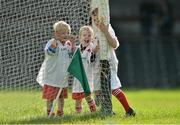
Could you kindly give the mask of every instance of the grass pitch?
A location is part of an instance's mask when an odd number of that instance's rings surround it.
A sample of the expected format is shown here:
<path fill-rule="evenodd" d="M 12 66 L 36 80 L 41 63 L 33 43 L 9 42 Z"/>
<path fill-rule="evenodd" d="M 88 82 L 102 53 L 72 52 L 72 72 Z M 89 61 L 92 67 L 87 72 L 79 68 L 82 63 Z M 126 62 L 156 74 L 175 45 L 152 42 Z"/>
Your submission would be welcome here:
<path fill-rule="evenodd" d="M 113 97 L 113 111 L 117 114 L 113 116 L 103 117 L 98 113 L 99 112 L 91 114 L 88 109 L 87 105 L 85 101 L 83 103 L 83 112 L 80 116 L 75 113 L 74 102 L 71 98 L 71 94 L 69 92 L 69 98 L 65 100 L 65 104 L 64 111 L 65 115 L 63 118 L 57 117 L 51 118 L 47 118 L 46 113 L 46 105 L 45 101 L 41 97 L 41 91 L 0 91 L 0 124 L 63 124 L 121 124 L 180 124 L 180 92 L 178 89 L 174 90 L 151 90 L 133 90 L 125 91 L 130 104 L 136 111 L 137 115 L 134 117 L 125 117 L 125 113 L 121 105 L 116 98 Z"/>

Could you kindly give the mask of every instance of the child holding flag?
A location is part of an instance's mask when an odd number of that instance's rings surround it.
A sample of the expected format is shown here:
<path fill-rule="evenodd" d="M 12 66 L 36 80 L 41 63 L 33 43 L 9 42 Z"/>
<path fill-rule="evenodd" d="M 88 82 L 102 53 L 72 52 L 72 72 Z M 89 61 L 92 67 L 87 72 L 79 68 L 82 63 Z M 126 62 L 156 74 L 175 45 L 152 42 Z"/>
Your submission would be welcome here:
<path fill-rule="evenodd" d="M 93 81 L 92 66 L 92 62 L 91 58 L 92 56 L 92 47 L 93 47 L 92 43 L 94 36 L 94 34 L 92 28 L 89 26 L 84 26 L 80 28 L 79 34 L 80 46 L 79 46 L 81 53 L 82 60 L 85 70 L 87 77 L 87 79 L 89 83 L 90 92 L 94 91 L 93 90 Z M 72 97 L 75 101 L 75 108 L 77 113 L 81 113 L 83 107 L 82 106 L 82 99 L 85 98 L 89 106 L 89 108 L 91 112 L 95 112 L 96 110 L 96 106 L 94 101 L 91 96 L 91 93 L 87 94 L 84 91 L 84 89 L 80 83 L 78 79 L 75 79 L 73 86 L 73 90 Z"/>
<path fill-rule="evenodd" d="M 69 57 L 69 52 L 70 54 L 73 50 L 74 52 L 73 42 L 69 40 L 68 39 L 70 35 L 71 31 L 70 25 L 63 21 L 57 21 L 53 26 L 55 38 L 53 38 L 47 42 L 47 43 L 44 50 L 45 52 L 45 59 L 42 65 L 38 75 L 37 77 L 37 81 L 42 87 L 43 85 L 43 99 L 47 99 L 47 115 L 56 115 L 53 113 L 50 114 L 51 110 L 52 112 L 53 103 L 57 96 L 60 89 L 61 87 L 62 91 L 58 99 L 58 105 L 57 116 L 63 116 L 64 112 L 63 113 L 64 102 L 64 98 L 67 98 L 67 87 L 68 85 L 66 79 L 66 72 L 70 62 Z"/>

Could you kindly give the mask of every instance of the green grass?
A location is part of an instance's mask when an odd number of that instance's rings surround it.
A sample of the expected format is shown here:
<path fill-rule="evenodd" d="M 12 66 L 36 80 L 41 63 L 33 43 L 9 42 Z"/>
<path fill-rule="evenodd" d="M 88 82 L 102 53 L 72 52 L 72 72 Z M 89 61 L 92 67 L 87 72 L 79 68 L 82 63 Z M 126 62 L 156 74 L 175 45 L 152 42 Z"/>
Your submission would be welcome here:
<path fill-rule="evenodd" d="M 71 98 L 71 94 L 69 94 L 69 98 L 65 101 L 65 109 L 64 107 L 65 116 L 62 118 L 47 118 L 46 114 L 46 110 L 45 101 L 41 97 L 41 92 L 37 91 L 31 92 L 33 91 L 0 91 L 0 124 L 46 124 L 81 124 L 79 123 L 86 124 L 127 124 L 176 124 L 180 123 L 180 91 L 176 89 L 177 90 L 136 90 L 126 91 L 126 94 L 130 104 L 131 104 L 136 111 L 137 114 L 136 117 L 125 117 L 124 115 L 125 113 L 120 103 L 113 97 L 113 109 L 116 114 L 115 116 L 103 117 L 98 113 L 91 114 L 88 110 L 87 105 L 84 100 L 83 102 L 84 108 L 84 112 L 80 115 L 76 115 L 74 108 L 74 103 Z"/>

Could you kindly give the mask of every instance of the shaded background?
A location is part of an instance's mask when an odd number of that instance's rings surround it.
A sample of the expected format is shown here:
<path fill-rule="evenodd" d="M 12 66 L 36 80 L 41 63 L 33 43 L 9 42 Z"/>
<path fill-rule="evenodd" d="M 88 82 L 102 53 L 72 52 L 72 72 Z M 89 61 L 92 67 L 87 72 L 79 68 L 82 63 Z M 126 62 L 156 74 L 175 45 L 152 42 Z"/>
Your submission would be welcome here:
<path fill-rule="evenodd" d="M 116 32 L 121 45 L 116 51 L 119 62 L 119 72 L 118 74 L 121 80 L 123 86 L 127 87 L 148 88 L 175 88 L 180 86 L 180 36 L 179 38 L 180 32 L 180 16 L 179 9 L 180 1 L 176 0 L 168 0 L 171 4 L 172 8 L 172 16 L 174 20 L 172 28 L 172 34 L 170 35 L 166 34 L 162 35 L 159 30 L 160 15 L 158 9 L 161 9 L 159 5 L 160 1 L 156 0 L 149 0 L 150 2 L 154 2 L 154 10 L 146 10 L 151 11 L 152 15 L 151 33 L 147 34 L 143 34 L 141 31 L 141 17 L 142 17 L 140 9 L 140 5 L 144 2 L 148 2 L 148 0 L 135 0 L 137 1 L 129 0 L 110 0 L 111 23 Z"/>

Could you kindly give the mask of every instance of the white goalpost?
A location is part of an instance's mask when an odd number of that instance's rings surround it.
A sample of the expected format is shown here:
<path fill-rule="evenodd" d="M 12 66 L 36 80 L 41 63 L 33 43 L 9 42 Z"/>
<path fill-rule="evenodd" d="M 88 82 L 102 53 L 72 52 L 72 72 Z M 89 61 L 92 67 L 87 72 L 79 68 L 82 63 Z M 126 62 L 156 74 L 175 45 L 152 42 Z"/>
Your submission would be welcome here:
<path fill-rule="evenodd" d="M 92 21 L 92 26 L 98 40 L 99 40 L 100 50 L 100 86 L 101 90 L 99 100 L 101 105 L 101 109 L 103 114 L 108 115 L 113 113 L 112 109 L 111 92 L 111 74 L 109 58 L 108 56 L 109 52 L 109 47 L 108 42 L 105 35 L 103 33 L 100 29 L 96 26 L 94 21 Z M 110 19 L 109 4 L 109 0 L 92 0 L 91 3 L 91 11 L 97 9 L 98 13 L 98 17 L 100 21 L 107 25 L 110 23 Z"/>
<path fill-rule="evenodd" d="M 109 4 L 109 0 L 91 0 L 91 11 L 95 9 L 96 8 L 98 8 L 99 14 L 99 18 L 103 18 L 103 22 L 106 24 L 109 24 L 110 23 L 110 19 Z M 106 38 L 104 34 L 95 26 L 94 22 L 92 22 L 92 26 L 94 31 L 100 42 L 100 48 L 101 46 L 100 53 L 100 59 L 102 59 L 103 60 L 109 58 L 107 57 L 108 55 L 108 43 L 103 41 L 106 41 Z"/>

